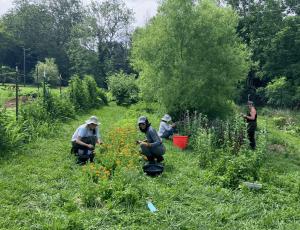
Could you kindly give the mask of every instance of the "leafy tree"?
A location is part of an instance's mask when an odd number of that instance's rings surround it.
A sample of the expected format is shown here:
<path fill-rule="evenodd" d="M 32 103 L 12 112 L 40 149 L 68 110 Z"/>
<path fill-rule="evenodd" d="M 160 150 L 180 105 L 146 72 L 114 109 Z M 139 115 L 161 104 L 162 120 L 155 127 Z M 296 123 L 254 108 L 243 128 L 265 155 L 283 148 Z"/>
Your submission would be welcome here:
<path fill-rule="evenodd" d="M 292 94 L 289 90 L 289 84 L 286 80 L 286 77 L 282 77 L 271 81 L 267 86 L 265 89 L 266 91 L 266 96 L 268 99 L 268 104 L 279 107 L 279 106 L 282 107 L 283 105 L 289 107 L 293 105 L 292 98 Z"/>
<path fill-rule="evenodd" d="M 235 11 L 239 14 L 237 30 L 238 35 L 247 43 L 250 49 L 253 54 L 251 58 L 253 62 L 246 79 L 240 83 L 240 94 L 237 101 L 241 102 L 246 100 L 248 94 L 251 94 L 252 101 L 253 99 L 258 105 L 261 99 L 255 90 L 259 87 L 265 87 L 271 79 L 266 77 L 262 69 L 266 62 L 267 57 L 264 51 L 265 47 L 271 46 L 271 41 L 279 30 L 280 31 L 284 24 L 284 19 L 286 15 L 287 6 L 285 2 L 274 0 L 261 1 L 247 0 L 228 0 L 227 3 L 232 6 Z"/>
<path fill-rule="evenodd" d="M 72 68 L 73 72 L 81 76 L 85 74 L 90 74 L 94 75 L 98 85 L 102 87 L 107 87 L 105 80 L 109 71 L 113 72 L 128 69 L 127 54 L 127 43 L 116 42 L 121 40 L 126 41 L 131 30 L 131 25 L 134 20 L 133 15 L 133 11 L 127 8 L 124 2 L 117 0 L 107 0 L 102 2 L 92 1 L 90 5 L 87 6 L 85 19 L 84 23 L 76 26 L 73 31 L 74 36 L 71 43 L 71 46 L 68 52 L 69 56 L 74 68 Z"/>
<path fill-rule="evenodd" d="M 136 75 L 130 75 L 124 74 L 122 71 L 119 73 L 114 74 L 109 77 L 108 78 L 108 84 L 111 90 L 112 94 L 116 101 L 117 105 L 129 105 L 138 102 L 138 93 L 139 91 L 136 83 L 135 76 Z"/>
<path fill-rule="evenodd" d="M 0 78 L 3 86 L 7 79 L 13 80 L 11 79 L 13 79 L 13 75 L 15 74 L 14 70 L 6 66 L 2 66 L 0 70 Z"/>
<path fill-rule="evenodd" d="M 31 0 L 15 0 L 13 9 L 3 17 L 4 22 L 7 27 L 17 42 L 19 47 L 29 49 L 30 48 L 30 53 L 36 64 L 37 60 L 42 61 L 47 57 L 51 57 L 55 58 L 58 64 L 58 67 L 63 77 L 68 77 L 69 74 L 70 64 L 66 51 L 68 47 L 71 38 L 70 34 L 72 28 L 82 21 L 83 14 L 82 11 L 82 2 L 79 0 L 41 0 L 37 1 Z M 18 58 L 23 55 L 23 50 L 18 48 Z M 25 71 L 29 72 L 30 68 Z"/>
<path fill-rule="evenodd" d="M 237 82 L 245 77 L 248 69 L 246 60 L 248 56 L 247 49 L 236 35 L 237 15 L 229 8 L 223 8 L 216 5 L 213 1 L 205 0 L 196 2 L 191 0 L 187 1 L 174 0 L 172 1 L 163 1 L 159 9 L 159 13 L 142 29 L 137 30 L 133 37 L 132 60 L 135 69 L 140 71 L 139 85 L 142 97 L 149 100 L 157 100 L 164 104 L 169 111 L 175 111 L 191 109 L 207 113 L 211 118 L 224 116 L 230 112 L 231 102 L 235 95 Z"/>
<path fill-rule="evenodd" d="M 36 66 L 36 72 L 38 68 L 38 73 L 39 77 L 35 76 L 35 79 L 36 83 L 41 84 L 39 83 L 43 82 L 44 76 L 44 70 L 46 73 L 46 81 L 53 87 L 57 86 L 60 82 L 58 81 L 60 80 L 59 75 L 59 71 L 57 66 L 55 63 L 55 59 L 53 58 L 49 58 L 51 59 L 46 58 L 45 61 L 46 62 L 38 62 Z"/>

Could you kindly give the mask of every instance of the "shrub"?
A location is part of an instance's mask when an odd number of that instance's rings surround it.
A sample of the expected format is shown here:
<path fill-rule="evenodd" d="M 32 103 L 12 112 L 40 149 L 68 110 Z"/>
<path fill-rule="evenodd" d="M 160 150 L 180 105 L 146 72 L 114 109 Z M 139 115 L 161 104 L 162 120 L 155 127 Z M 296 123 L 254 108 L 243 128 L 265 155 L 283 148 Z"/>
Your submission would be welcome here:
<path fill-rule="evenodd" d="M 275 124 L 278 128 L 283 128 L 281 127 L 285 126 L 286 122 L 286 118 L 284 117 L 274 117 L 273 120 Z"/>
<path fill-rule="evenodd" d="M 128 106 L 137 102 L 138 102 L 138 91 L 139 93 L 138 87 L 135 80 L 135 75 L 129 75 L 125 74 L 121 71 L 120 73 L 117 73 L 109 77 L 108 78 L 108 84 L 111 90 L 112 94 L 112 95 L 116 101 L 117 105 L 121 105 Z"/>

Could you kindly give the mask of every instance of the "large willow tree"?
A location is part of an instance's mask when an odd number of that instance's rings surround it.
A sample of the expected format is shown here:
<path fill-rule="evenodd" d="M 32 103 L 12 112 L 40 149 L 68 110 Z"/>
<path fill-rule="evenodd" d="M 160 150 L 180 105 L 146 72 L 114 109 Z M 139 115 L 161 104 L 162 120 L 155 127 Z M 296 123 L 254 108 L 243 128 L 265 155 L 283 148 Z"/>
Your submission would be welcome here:
<path fill-rule="evenodd" d="M 237 16 L 232 9 L 219 7 L 216 3 L 210 0 L 201 0 L 197 2 L 193 0 L 167 0 L 162 2 L 157 15 L 147 23 L 146 27 L 137 29 L 133 36 L 131 61 L 135 69 L 140 72 L 139 84 L 142 96 L 146 100 L 156 100 L 163 104 L 171 112 L 188 109 L 197 110 L 206 114 L 211 118 L 224 116 L 232 107 L 232 101 L 235 95 L 237 82 L 246 76 L 248 70 L 247 59 L 249 55 L 246 47 L 236 35 Z"/>

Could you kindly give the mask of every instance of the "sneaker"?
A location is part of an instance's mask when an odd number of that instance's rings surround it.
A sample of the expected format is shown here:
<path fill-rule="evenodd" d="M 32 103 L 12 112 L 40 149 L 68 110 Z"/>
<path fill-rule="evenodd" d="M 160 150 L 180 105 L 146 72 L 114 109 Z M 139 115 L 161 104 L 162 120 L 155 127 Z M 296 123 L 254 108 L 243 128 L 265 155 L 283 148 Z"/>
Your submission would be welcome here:
<path fill-rule="evenodd" d="M 157 156 L 157 162 L 160 163 L 164 161 L 164 160 L 163 156 Z"/>

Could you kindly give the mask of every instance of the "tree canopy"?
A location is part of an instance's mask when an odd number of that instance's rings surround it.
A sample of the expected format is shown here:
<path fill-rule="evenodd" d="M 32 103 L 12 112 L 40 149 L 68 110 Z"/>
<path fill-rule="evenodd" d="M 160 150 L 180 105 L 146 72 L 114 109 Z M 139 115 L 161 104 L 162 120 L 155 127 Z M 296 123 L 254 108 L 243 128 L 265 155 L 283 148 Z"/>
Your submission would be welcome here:
<path fill-rule="evenodd" d="M 249 55 L 246 45 L 241 42 L 236 33 L 237 22 L 238 17 L 231 8 L 224 8 L 209 0 L 193 1 L 172 0 L 163 2 L 159 8 L 159 13 L 143 29 L 139 29 L 133 36 L 132 61 L 135 69 L 140 72 L 139 84 L 144 98 L 150 100 L 156 100 L 161 102 L 171 111 L 191 109 L 204 112 L 212 117 L 222 116 L 225 109 L 230 106 L 235 96 L 235 91 L 238 81 L 245 78 L 248 70 L 247 59 Z"/>

